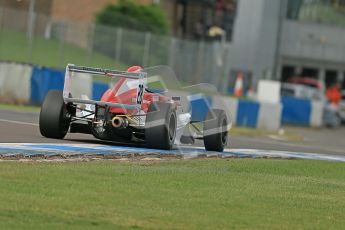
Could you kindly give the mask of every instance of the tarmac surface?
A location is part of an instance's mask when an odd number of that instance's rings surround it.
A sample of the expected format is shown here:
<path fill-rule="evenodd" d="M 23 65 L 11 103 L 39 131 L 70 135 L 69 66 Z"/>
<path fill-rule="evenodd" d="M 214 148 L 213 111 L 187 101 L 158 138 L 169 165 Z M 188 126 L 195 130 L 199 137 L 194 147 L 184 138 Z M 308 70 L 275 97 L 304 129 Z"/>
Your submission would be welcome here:
<path fill-rule="evenodd" d="M 231 136 L 231 131 L 230 133 L 228 149 L 244 149 L 278 151 L 285 151 L 301 153 L 316 153 L 320 154 L 345 156 L 345 128 L 331 129 L 315 129 L 307 128 L 287 127 L 288 130 L 302 135 L 304 139 L 303 141 L 293 141 L 279 140 L 268 137 L 259 137 Z M 106 142 L 96 139 L 92 135 L 76 134 L 67 134 L 66 138 L 62 140 L 58 140 L 45 138 L 40 135 L 38 126 L 39 114 L 34 112 L 27 112 L 21 111 L 0 109 L 0 143 L 38 143 L 61 144 L 78 144 L 117 145 L 119 144 Z M 196 146 L 202 146 L 202 142 L 198 142 Z"/>

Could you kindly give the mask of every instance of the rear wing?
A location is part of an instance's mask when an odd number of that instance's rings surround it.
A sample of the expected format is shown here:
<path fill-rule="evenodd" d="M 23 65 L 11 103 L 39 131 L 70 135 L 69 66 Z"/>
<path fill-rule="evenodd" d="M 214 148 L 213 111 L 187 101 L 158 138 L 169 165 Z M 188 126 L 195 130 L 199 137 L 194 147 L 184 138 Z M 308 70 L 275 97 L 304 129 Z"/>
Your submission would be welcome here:
<path fill-rule="evenodd" d="M 100 68 L 96 68 L 80 66 L 76 66 L 72 64 L 68 64 L 66 68 L 65 76 L 65 80 L 63 92 L 63 96 L 65 103 L 88 104 L 103 106 L 115 107 L 127 109 L 132 110 L 140 110 L 144 94 L 144 80 L 147 76 L 147 73 L 143 72 L 134 72 L 130 73 L 125 71 L 120 71 Z M 89 100 L 74 98 L 71 94 L 71 90 L 73 79 L 73 73 L 82 73 L 96 75 L 100 75 L 112 78 L 127 78 L 137 80 L 139 81 L 137 93 L 136 104 L 131 105 L 129 104 L 112 103 L 108 102 L 104 102 L 93 100 Z"/>

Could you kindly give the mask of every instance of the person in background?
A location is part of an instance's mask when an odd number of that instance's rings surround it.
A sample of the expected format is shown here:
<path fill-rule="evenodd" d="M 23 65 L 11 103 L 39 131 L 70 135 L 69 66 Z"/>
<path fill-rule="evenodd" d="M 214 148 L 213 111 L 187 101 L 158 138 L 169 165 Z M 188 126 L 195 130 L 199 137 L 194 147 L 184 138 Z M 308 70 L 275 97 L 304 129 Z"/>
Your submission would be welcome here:
<path fill-rule="evenodd" d="M 338 106 L 341 100 L 340 84 L 334 84 L 326 90 L 326 96 L 328 100 L 332 105 L 337 106 Z"/>
<path fill-rule="evenodd" d="M 328 125 L 327 126 L 335 128 L 340 126 L 341 124 L 341 120 L 339 112 L 339 104 L 341 100 L 341 96 L 339 84 L 334 84 L 326 90 L 326 97 L 328 101 L 324 108 L 324 115 L 323 120 L 324 118 L 324 123 Z"/>

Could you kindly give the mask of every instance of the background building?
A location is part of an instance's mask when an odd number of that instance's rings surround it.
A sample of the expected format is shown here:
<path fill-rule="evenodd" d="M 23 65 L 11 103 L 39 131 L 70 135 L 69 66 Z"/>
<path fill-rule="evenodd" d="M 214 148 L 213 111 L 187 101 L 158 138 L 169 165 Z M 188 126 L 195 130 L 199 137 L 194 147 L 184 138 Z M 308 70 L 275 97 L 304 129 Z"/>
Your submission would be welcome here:
<path fill-rule="evenodd" d="M 327 86 L 335 82 L 344 82 L 345 66 L 345 20 L 344 1 L 296 0 L 258 0 L 254 1 L 246 0 L 239 0 L 237 15 L 234 28 L 234 38 L 230 48 L 231 51 L 229 64 L 232 69 L 239 69 L 251 72 L 255 79 L 262 78 L 285 80 L 292 76 L 302 76 L 315 78 L 324 81 Z"/>
<path fill-rule="evenodd" d="M 88 49 L 92 55 L 93 49 L 103 45 L 104 54 L 116 59 L 128 65 L 141 63 L 145 65 L 167 64 L 172 66 L 185 82 L 192 83 L 207 81 L 215 85 L 225 92 L 233 87 L 236 76 L 239 71 L 245 74 L 245 87 L 255 86 L 258 80 L 264 78 L 284 81 L 293 76 L 299 76 L 310 77 L 321 80 L 328 86 L 336 82 L 341 82 L 345 88 L 344 80 L 345 68 L 345 0 L 197 0 L 163 0 L 159 1 L 141 0 L 141 4 L 159 3 L 166 12 L 171 24 L 171 36 L 163 38 L 158 35 L 149 36 L 144 33 L 131 32 L 129 28 L 123 28 L 123 32 L 113 28 L 102 28 L 102 36 L 107 36 L 106 42 L 96 34 L 93 25 L 95 14 L 107 4 L 118 2 L 114 0 L 88 0 L 80 1 L 58 0 L 3 0 L 0 5 L 4 10 L 0 11 L 0 20 L 2 28 L 9 28 L 24 32 L 30 30 L 30 3 L 35 2 L 34 9 L 34 24 L 32 28 L 37 36 L 43 36 L 47 39 L 56 39 Z M 210 29 L 224 32 L 213 37 L 209 36 Z"/>

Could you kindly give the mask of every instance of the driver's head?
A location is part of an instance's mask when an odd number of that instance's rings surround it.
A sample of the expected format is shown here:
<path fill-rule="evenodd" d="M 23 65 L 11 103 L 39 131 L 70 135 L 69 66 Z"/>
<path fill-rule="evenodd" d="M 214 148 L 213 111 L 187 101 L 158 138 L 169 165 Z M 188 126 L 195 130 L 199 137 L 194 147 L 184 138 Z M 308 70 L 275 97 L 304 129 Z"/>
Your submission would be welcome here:
<path fill-rule="evenodd" d="M 138 66 L 131 66 L 133 67 L 129 67 L 127 71 L 127 72 L 131 73 L 132 72 L 138 72 L 142 70 L 142 67 Z"/>

